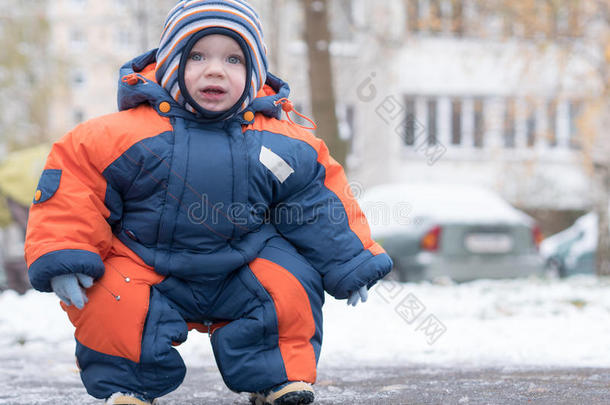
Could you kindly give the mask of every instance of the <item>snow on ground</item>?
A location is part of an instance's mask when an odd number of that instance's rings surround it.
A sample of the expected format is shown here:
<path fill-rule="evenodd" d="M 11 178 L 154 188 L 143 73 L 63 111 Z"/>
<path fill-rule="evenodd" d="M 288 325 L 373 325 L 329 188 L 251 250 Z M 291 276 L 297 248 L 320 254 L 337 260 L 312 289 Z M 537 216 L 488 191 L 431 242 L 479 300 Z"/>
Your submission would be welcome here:
<path fill-rule="evenodd" d="M 534 279 L 495 281 L 484 280 L 456 285 L 406 284 L 384 281 L 373 288 L 368 302 L 354 308 L 327 296 L 324 325 L 325 335 L 320 366 L 396 365 L 423 364 L 434 366 L 490 367 L 610 367 L 607 338 L 610 334 L 610 280 L 601 280 L 588 276 L 580 276 L 565 280 Z M 73 329 L 53 295 L 30 291 L 24 297 L 8 291 L 0 294 L 0 358 L 17 358 L 21 352 L 31 358 L 72 360 L 74 346 Z M 206 335 L 191 332 L 189 340 L 179 348 L 188 366 L 213 366 L 212 352 Z"/>

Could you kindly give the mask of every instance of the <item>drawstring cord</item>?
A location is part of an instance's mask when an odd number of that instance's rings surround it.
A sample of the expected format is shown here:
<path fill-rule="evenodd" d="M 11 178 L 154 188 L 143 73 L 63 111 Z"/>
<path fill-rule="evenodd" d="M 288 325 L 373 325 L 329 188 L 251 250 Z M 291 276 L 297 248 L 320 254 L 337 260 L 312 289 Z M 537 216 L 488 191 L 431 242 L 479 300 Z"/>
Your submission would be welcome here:
<path fill-rule="evenodd" d="M 131 281 L 130 277 L 126 276 L 117 269 L 112 263 L 108 263 L 108 265 L 122 277 L 126 283 L 130 283 Z M 109 293 L 113 296 L 116 301 L 120 301 L 121 300 L 121 296 L 115 294 L 100 281 L 96 282 Z"/>
<path fill-rule="evenodd" d="M 317 129 L 317 126 L 313 120 L 306 116 L 298 112 L 294 107 L 293 103 L 289 99 L 285 98 L 282 98 L 274 102 L 274 105 L 281 105 L 282 110 L 286 112 L 286 116 L 291 123 L 305 129 L 312 130 Z M 298 116 L 311 123 L 312 127 L 308 127 L 300 125 L 294 122 L 288 113 L 292 111 Z"/>
<path fill-rule="evenodd" d="M 121 298 L 120 295 L 116 295 L 102 283 L 100 281 L 96 282 L 110 294 L 113 296 L 116 301 L 120 301 Z"/>
<path fill-rule="evenodd" d="M 127 276 L 126 276 L 117 269 L 113 264 L 109 263 L 108 263 L 112 269 L 113 269 L 124 279 L 126 283 L 128 283 L 132 280 Z"/>
<path fill-rule="evenodd" d="M 122 82 L 127 84 L 130 85 L 134 85 L 141 81 L 146 84 L 146 79 L 141 75 L 137 73 L 132 73 L 122 77 Z"/>

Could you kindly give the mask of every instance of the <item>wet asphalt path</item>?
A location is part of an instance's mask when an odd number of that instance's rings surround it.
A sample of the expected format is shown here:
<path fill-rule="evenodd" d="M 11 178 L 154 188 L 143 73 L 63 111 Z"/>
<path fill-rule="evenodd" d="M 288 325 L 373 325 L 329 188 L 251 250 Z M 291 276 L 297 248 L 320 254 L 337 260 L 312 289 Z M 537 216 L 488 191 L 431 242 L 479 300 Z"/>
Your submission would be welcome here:
<path fill-rule="evenodd" d="M 610 405 L 610 369 L 478 369 L 440 368 L 411 365 L 407 367 L 370 367 L 362 368 L 320 367 L 317 386 L 316 404 L 369 404 L 500 405 L 525 404 L 572 405 Z M 67 405 L 71 404 L 86 405 L 103 403 L 88 396 L 81 385 L 76 369 L 70 364 L 41 359 L 37 363 L 21 358 L 0 358 L 0 405 Z M 184 383 L 179 389 L 160 400 L 161 405 L 248 404 L 247 396 L 233 393 L 226 389 L 215 366 L 190 368 Z"/>

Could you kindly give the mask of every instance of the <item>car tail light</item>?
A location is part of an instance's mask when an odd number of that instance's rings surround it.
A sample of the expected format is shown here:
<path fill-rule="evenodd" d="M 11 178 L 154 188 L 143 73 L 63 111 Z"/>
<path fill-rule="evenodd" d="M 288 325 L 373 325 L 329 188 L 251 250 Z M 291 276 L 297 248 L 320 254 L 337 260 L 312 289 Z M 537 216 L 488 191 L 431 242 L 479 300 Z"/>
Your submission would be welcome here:
<path fill-rule="evenodd" d="M 534 226 L 532 229 L 533 239 L 535 245 L 537 249 L 540 247 L 540 243 L 542 242 L 543 238 L 542 232 L 538 226 Z"/>
<path fill-rule="evenodd" d="M 434 252 L 438 251 L 440 243 L 441 228 L 440 226 L 436 226 L 425 234 L 421 241 L 421 249 Z"/>

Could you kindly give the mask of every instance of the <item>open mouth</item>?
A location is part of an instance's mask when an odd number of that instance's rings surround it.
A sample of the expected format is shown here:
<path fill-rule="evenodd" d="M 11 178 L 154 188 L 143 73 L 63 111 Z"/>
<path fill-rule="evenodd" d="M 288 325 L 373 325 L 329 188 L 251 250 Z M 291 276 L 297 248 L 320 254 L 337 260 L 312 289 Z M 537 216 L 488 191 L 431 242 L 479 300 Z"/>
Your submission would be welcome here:
<path fill-rule="evenodd" d="M 212 96 L 221 95 L 227 92 L 220 87 L 216 87 L 212 86 L 211 87 L 207 87 L 200 91 L 203 93 L 203 94 Z"/>

